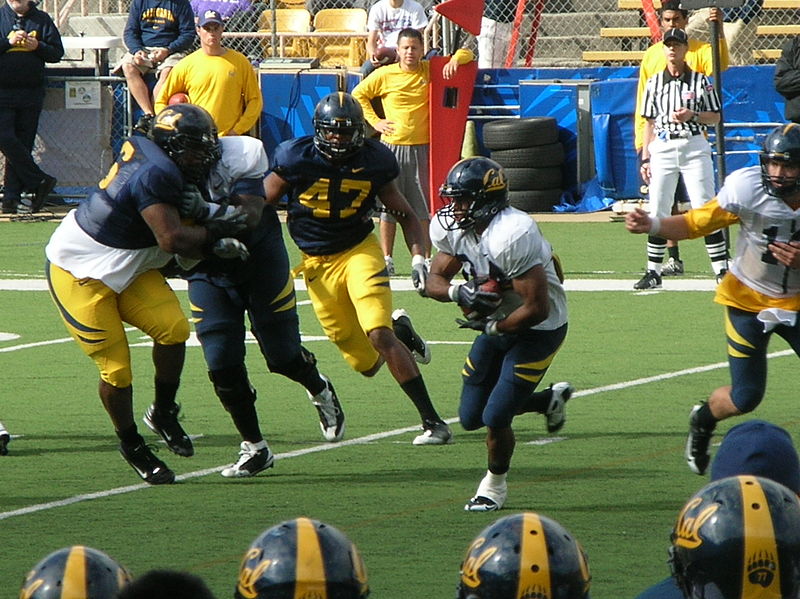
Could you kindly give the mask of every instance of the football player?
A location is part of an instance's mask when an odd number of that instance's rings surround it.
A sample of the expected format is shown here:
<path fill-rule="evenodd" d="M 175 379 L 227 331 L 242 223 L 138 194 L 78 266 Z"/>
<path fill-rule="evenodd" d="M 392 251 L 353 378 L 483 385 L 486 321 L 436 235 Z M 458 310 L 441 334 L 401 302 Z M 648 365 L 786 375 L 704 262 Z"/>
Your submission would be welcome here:
<path fill-rule="evenodd" d="M 256 207 L 259 218 L 256 230 L 241 233 L 238 237 L 247 247 L 249 256 L 244 260 L 227 260 L 213 257 L 202 261 L 194 271 L 186 275 L 193 322 L 209 369 L 209 376 L 219 399 L 230 415 L 243 440 L 238 461 L 220 472 L 224 477 L 250 477 L 272 466 L 274 458 L 261 432 L 255 407 L 256 393 L 249 380 L 245 364 L 245 312 L 270 371 L 282 374 L 304 386 L 317 410 L 323 435 L 330 443 L 343 439 L 345 424 L 344 414 L 333 386 L 317 369 L 314 355 L 301 346 L 295 291 L 289 271 L 289 261 L 276 209 L 264 203 L 263 179 L 268 169 L 268 160 L 261 141 L 251 137 L 231 136 L 220 139 L 221 158 L 212 168 L 207 179 L 194 188 L 197 205 L 195 210 L 207 211 L 206 197 L 216 203 L 226 199 Z"/>
<path fill-rule="evenodd" d="M 746 475 L 726 478 L 710 483 L 690 498 L 679 514 L 672 533 L 669 562 L 674 579 L 686 599 L 699 598 L 735 599 L 760 598 L 788 599 L 800 597 L 800 500 L 791 490 L 769 479 Z"/>
<path fill-rule="evenodd" d="M 360 105 L 348 93 L 336 92 L 325 97 L 317 104 L 313 118 L 315 134 L 285 141 L 276 148 L 272 171 L 264 181 L 267 201 L 275 205 L 284 195 L 288 196 L 288 231 L 302 252 L 302 271 L 315 312 L 324 330 L 353 369 L 367 377 L 375 376 L 385 361 L 392 375 L 418 410 L 424 431 L 413 440 L 414 445 L 442 445 L 451 442 L 451 431 L 435 410 L 415 360 L 425 363 L 431 361 L 427 345 L 415 332 L 404 310 L 393 310 L 389 278 L 374 230 L 372 215 L 378 200 L 397 217 L 412 255 L 412 278 L 417 289 L 423 288 L 427 270 L 424 263 L 421 225 L 395 183 L 399 171 L 395 156 L 379 142 L 365 138 L 365 123 Z"/>
<path fill-rule="evenodd" d="M 487 426 L 488 471 L 480 483 L 476 493 L 464 507 L 469 511 L 489 511 L 501 509 L 507 496 L 507 478 L 516 438 L 510 424 L 516 415 L 534 411 L 545 415 L 548 432 L 555 433 L 563 427 L 566 418 L 565 404 L 575 389 L 567 382 L 559 382 L 540 392 L 535 391 L 567 335 L 567 304 L 558 260 L 533 218 L 508 205 L 508 182 L 502 166 L 486 157 L 465 158 L 453 166 L 439 192 L 445 204 L 431 221 L 431 239 L 438 252 L 434 258 L 425 290 L 428 297 L 444 302 L 456 302 L 468 315 L 465 320 L 458 320 L 461 327 L 476 330 L 481 333 L 474 341 L 465 364 L 459 412 L 461 425 L 468 431 Z M 468 278 L 466 284 L 452 281 L 460 271 Z M 492 281 L 495 287 L 487 289 L 486 281 Z"/>
<path fill-rule="evenodd" d="M 484 529 L 470 544 L 461 565 L 456 599 L 525 599 L 536 597 L 551 599 L 588 599 L 591 578 L 586 555 L 582 547 L 572 535 L 556 521 L 536 513 L 526 512 L 501 518 Z"/>
<path fill-rule="evenodd" d="M 103 552 L 86 546 L 77 545 L 58 550 L 48 555 L 35 565 L 25 578 L 20 591 L 20 598 L 29 599 L 63 599 L 67 597 L 74 599 L 113 599 L 117 597 L 117 592 L 131 581 L 131 576 L 127 569 Z"/>
<path fill-rule="evenodd" d="M 242 250 L 229 237 L 245 228 L 245 213 L 238 210 L 219 210 L 207 216 L 205 224 L 183 224 L 179 210 L 185 183 L 200 181 L 220 155 L 214 122 L 202 108 L 183 103 L 161 111 L 153 123 L 152 139 L 139 136 L 129 138 L 123 145 L 119 156 L 105 177 L 78 208 L 69 212 L 54 232 L 46 248 L 49 291 L 68 330 L 83 351 L 94 360 L 100 372 L 99 395 L 120 440 L 120 453 L 141 478 L 151 484 L 173 483 L 175 474 L 147 447 L 134 422 L 130 351 L 123 322 L 139 328 L 154 340 L 152 355 L 155 371 L 155 401 L 145 412 L 144 422 L 164 439 L 172 452 L 185 457 L 193 455 L 193 443 L 178 422 L 179 405 L 175 401 L 183 366 L 189 325 L 176 296 L 159 271 L 176 254 L 196 259 L 212 253 L 236 258 Z"/>
<path fill-rule="evenodd" d="M 358 549 L 344 534 L 334 527 L 316 520 L 302 517 L 284 522 L 266 530 L 254 540 L 243 556 L 234 595 L 235 599 L 292 599 L 300 597 L 343 599 L 366 599 L 370 592 L 366 570 Z"/>
<path fill-rule="evenodd" d="M 689 469 L 703 475 L 710 461 L 709 444 L 718 421 L 755 410 L 764 397 L 767 375 L 767 347 L 773 332 L 785 339 L 796 354 L 800 355 L 800 324 L 797 317 L 800 306 L 800 169 L 800 126 L 794 123 L 776 127 L 765 139 L 760 156 L 760 165 L 740 169 L 730 174 L 714 200 L 683 215 L 660 218 L 652 217 L 638 209 L 626 215 L 626 228 L 633 233 L 648 234 L 676 240 L 701 237 L 712 231 L 738 223 L 740 227 L 735 258 L 728 273 L 717 287 L 715 301 L 725 306 L 725 328 L 731 384 L 717 388 L 710 395 L 707 402 L 696 405 L 691 409 L 685 455 Z"/>

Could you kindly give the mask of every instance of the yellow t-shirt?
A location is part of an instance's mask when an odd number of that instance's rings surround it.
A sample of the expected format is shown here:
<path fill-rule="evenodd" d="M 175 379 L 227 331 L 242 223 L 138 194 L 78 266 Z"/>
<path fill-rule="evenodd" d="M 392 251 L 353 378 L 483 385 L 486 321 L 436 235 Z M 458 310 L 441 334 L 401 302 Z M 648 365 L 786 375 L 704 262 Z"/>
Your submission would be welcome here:
<path fill-rule="evenodd" d="M 392 135 L 382 134 L 381 140 L 396 145 L 417 145 L 429 143 L 429 112 L 428 89 L 430 81 L 430 61 L 422 59 L 418 69 L 412 72 L 402 71 L 397 63 L 376 69 L 353 89 L 352 94 L 362 107 L 366 119 L 372 126 L 380 120 L 369 102 L 373 98 L 380 97 L 387 120 L 393 121 L 395 131 Z M 459 64 L 466 64 L 474 60 L 473 53 L 469 49 L 458 49 L 454 55 Z"/>
<path fill-rule="evenodd" d="M 166 107 L 170 97 L 177 92 L 187 92 L 192 104 L 200 106 L 208 111 L 214 119 L 221 137 L 233 129 L 236 135 L 247 134 L 257 121 L 261 113 L 263 102 L 254 68 L 243 54 L 228 48 L 222 56 L 211 56 L 199 49 L 184 58 L 172 69 L 155 102 L 156 113 Z"/>
<path fill-rule="evenodd" d="M 644 146 L 644 131 L 646 119 L 641 116 L 642 106 L 641 106 L 647 82 L 652 76 L 666 69 L 666 60 L 663 48 L 663 42 L 658 42 L 646 50 L 640 65 L 634 120 L 635 132 L 635 147 L 638 152 Z M 707 77 L 713 74 L 712 44 L 689 38 L 689 47 L 685 57 L 686 64 L 692 71 L 704 73 Z M 720 41 L 720 67 L 723 71 L 728 68 L 730 61 L 727 42 L 723 37 Z"/>

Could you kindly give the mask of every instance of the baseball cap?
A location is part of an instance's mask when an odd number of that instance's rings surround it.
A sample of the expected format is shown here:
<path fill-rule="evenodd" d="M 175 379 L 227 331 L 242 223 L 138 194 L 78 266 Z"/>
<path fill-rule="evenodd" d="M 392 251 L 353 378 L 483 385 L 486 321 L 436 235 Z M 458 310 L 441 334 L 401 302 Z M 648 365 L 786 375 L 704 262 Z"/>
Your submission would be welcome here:
<path fill-rule="evenodd" d="M 726 477 L 738 475 L 753 475 L 768 478 L 783 485 L 800 495 L 800 460 L 789 433 L 784 429 L 766 421 L 754 419 L 737 425 L 730 429 L 724 438 L 711 466 L 711 480 L 715 481 Z"/>
<path fill-rule="evenodd" d="M 199 18 L 197 24 L 200 28 L 210 23 L 215 23 L 224 26 L 224 22 L 219 12 L 212 10 L 205 10 Z"/>
<path fill-rule="evenodd" d="M 663 35 L 662 41 L 665 43 L 669 41 L 676 41 L 682 44 L 688 45 L 688 37 L 685 31 L 681 29 L 673 28 L 665 31 Z"/>

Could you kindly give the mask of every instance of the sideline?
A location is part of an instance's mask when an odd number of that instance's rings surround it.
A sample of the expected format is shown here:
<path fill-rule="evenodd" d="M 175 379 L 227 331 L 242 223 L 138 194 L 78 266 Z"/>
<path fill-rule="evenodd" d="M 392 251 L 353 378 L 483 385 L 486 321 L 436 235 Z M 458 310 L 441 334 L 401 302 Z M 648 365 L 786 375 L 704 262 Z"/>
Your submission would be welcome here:
<path fill-rule="evenodd" d="M 152 488 L 147 482 L 90 493 L 81 494 L 55 501 L 33 505 L 6 512 L 0 512 L 0 521 L 15 517 L 58 508 L 96 499 L 100 499 Z M 725 361 L 631 380 L 575 392 L 573 398 L 585 397 L 689 375 L 727 368 L 729 364 Z M 419 430 L 419 425 L 381 432 L 331 444 L 318 445 L 275 455 L 276 460 L 288 459 L 316 453 L 334 450 L 341 448 L 364 444 Z M 214 474 L 222 470 L 226 465 L 187 473 L 176 476 L 177 482 Z M 767 359 L 794 355 L 793 350 L 784 350 L 768 354 Z M 446 420 L 449 425 L 455 423 L 458 419 L 454 417 Z M 568 437 L 560 437 L 562 441 Z"/>

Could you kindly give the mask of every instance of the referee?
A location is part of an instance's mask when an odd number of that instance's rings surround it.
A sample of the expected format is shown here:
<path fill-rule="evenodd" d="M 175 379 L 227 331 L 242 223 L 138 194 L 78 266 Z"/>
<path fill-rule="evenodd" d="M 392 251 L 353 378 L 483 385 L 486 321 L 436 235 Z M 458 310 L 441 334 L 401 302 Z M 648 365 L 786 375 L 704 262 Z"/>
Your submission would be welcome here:
<path fill-rule="evenodd" d="M 640 114 L 646 119 L 641 170 L 642 179 L 649 185 L 649 208 L 651 216 L 666 217 L 670 215 L 679 175 L 683 175 L 692 208 L 700 207 L 715 196 L 714 174 L 710 146 L 704 134 L 708 125 L 716 125 L 720 119 L 720 102 L 715 90 L 704 74 L 692 71 L 686 64 L 685 56 L 688 49 L 688 37 L 684 30 L 672 28 L 663 33 L 663 46 L 667 69 L 654 75 L 647 82 Z M 661 272 L 666 246 L 666 239 L 650 235 L 647 241 L 647 266 L 645 274 L 633 287 L 638 290 L 660 288 L 662 283 Z M 717 231 L 704 239 L 714 272 L 719 280 L 727 268 L 727 252 L 723 232 Z"/>

